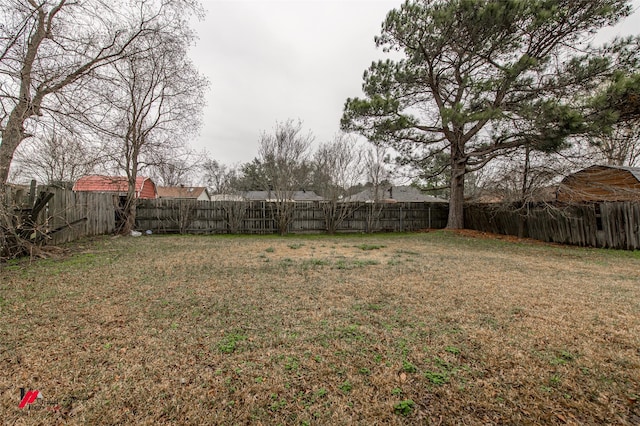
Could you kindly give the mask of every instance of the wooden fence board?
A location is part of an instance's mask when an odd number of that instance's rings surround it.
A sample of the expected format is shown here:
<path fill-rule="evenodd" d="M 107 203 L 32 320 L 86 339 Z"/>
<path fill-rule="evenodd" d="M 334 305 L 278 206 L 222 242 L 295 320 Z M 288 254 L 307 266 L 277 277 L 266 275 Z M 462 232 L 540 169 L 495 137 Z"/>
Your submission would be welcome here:
<path fill-rule="evenodd" d="M 191 233 L 227 233 L 270 234 L 278 232 L 273 216 L 272 205 L 266 202 L 199 201 L 199 202 L 164 199 L 140 200 L 137 209 L 137 228 L 158 233 L 186 232 Z M 420 229 L 445 227 L 448 211 L 448 203 L 403 203 L 385 204 L 351 203 L 347 215 L 337 228 L 337 232 L 414 231 Z M 295 204 L 288 230 L 293 233 L 308 232 L 325 232 L 327 228 L 322 202 L 303 202 Z M 237 220 L 239 225 L 234 228 L 230 222 Z M 191 203 L 187 209 L 185 203 Z"/>
<path fill-rule="evenodd" d="M 465 224 L 467 228 L 487 232 L 509 235 L 530 237 L 538 240 L 572 245 L 632 250 L 640 249 L 640 204 L 632 202 L 608 202 L 573 205 L 560 204 L 552 205 L 531 205 L 526 208 L 515 209 L 498 204 L 470 204 L 465 207 Z M 517 224 L 524 224 L 520 232 Z"/>

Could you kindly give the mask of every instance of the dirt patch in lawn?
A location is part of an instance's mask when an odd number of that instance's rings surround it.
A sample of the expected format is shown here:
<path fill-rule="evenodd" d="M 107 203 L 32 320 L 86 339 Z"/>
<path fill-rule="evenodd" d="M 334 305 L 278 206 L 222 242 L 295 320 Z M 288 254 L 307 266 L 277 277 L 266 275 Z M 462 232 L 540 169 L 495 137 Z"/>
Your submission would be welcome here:
<path fill-rule="evenodd" d="M 638 424 L 640 384 L 640 258 L 632 253 L 508 242 L 440 231 L 413 235 L 272 237 L 208 237 L 158 236 L 96 240 L 67 258 L 12 265 L 0 272 L 0 413 L 4 422 L 26 424 L 58 423 L 189 424 Z M 40 390 L 45 398 L 24 409 L 19 409 L 20 388 Z"/>

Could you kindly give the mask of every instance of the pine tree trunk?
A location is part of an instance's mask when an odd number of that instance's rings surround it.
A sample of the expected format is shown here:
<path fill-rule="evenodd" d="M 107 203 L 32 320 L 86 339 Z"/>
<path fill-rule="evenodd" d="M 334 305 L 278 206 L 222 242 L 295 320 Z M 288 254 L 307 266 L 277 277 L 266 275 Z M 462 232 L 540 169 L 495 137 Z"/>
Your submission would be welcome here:
<path fill-rule="evenodd" d="M 465 172 L 466 164 L 456 161 L 452 161 L 450 197 L 448 220 L 446 228 L 449 229 L 464 229 L 464 188 Z"/>

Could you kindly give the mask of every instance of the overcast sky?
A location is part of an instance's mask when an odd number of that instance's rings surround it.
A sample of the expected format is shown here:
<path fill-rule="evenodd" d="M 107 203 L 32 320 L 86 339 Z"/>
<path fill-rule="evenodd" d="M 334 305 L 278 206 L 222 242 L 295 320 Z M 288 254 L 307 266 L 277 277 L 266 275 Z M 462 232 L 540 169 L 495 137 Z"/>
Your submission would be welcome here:
<path fill-rule="evenodd" d="M 206 19 L 194 25 L 200 39 L 191 53 L 195 64 L 211 83 L 200 136 L 191 145 L 197 149 L 206 149 L 214 159 L 229 164 L 251 161 L 257 154 L 259 136 L 264 131 L 271 132 L 277 120 L 300 119 L 306 129 L 315 135 L 317 143 L 328 141 L 339 129 L 339 122 L 346 98 L 361 95 L 362 74 L 373 60 L 386 57 L 382 50 L 376 49 L 373 39 L 380 31 L 380 26 L 388 11 L 402 4 L 403 0 L 292 0 L 286 1 L 202 0 L 207 12 Z M 616 35 L 640 34 L 640 11 L 633 15 L 615 29 L 608 29 L 598 38 L 604 40 Z M 634 0 L 634 8 L 640 8 L 640 0 Z"/>

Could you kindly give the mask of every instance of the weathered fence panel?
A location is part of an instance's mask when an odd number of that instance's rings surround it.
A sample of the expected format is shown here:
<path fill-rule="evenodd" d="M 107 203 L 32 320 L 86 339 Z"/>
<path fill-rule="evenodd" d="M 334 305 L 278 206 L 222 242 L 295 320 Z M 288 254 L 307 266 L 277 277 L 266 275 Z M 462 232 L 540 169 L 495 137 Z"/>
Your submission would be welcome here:
<path fill-rule="evenodd" d="M 202 233 L 206 234 L 223 233 L 272 234 L 277 232 L 272 203 L 265 202 L 197 201 L 183 200 L 157 199 L 155 200 L 140 200 L 137 206 L 137 215 L 136 228 L 143 230 L 150 230 L 157 233 Z M 349 203 L 346 215 L 337 228 L 337 232 L 368 232 L 391 231 L 397 232 L 412 231 L 428 228 L 442 228 L 447 225 L 448 203 L 378 203 Z M 294 207 L 288 231 L 292 233 L 313 233 L 326 232 L 325 211 L 322 202 L 297 202 Z"/>
<path fill-rule="evenodd" d="M 58 188 L 48 187 L 40 187 L 40 191 L 44 190 L 54 193 L 54 197 L 49 201 L 45 216 L 39 220 L 47 220 L 46 224 L 49 231 L 57 231 L 52 234 L 50 243 L 57 244 L 73 241 L 83 237 L 101 235 L 112 233 L 116 230 L 116 205 L 117 201 L 112 194 L 80 192 L 75 192 Z"/>
<path fill-rule="evenodd" d="M 602 223 L 599 240 L 602 247 L 619 248 L 630 250 L 640 249 L 640 203 L 624 202 L 618 203 L 603 203 L 599 205 L 600 212 Z"/>
<path fill-rule="evenodd" d="M 607 203 L 569 204 L 546 204 L 522 206 L 518 208 L 501 204 L 468 204 L 465 209 L 465 224 L 467 228 L 487 232 L 531 238 L 543 241 L 573 245 L 633 250 L 640 249 L 640 203 L 628 202 L 605 202 Z"/>
<path fill-rule="evenodd" d="M 116 228 L 116 201 L 111 194 L 93 193 L 75 193 L 69 190 L 50 186 L 38 186 L 35 190 L 35 194 L 31 194 L 29 189 L 20 187 L 4 195 L 12 198 L 7 200 L 8 205 L 12 205 L 18 211 L 31 208 L 35 195 L 44 192 L 52 193 L 53 197 L 47 202 L 46 206 L 34 220 L 37 227 L 44 234 L 48 235 L 45 242 L 49 244 L 59 244 L 76 240 L 84 237 L 108 234 L 114 232 Z"/>

